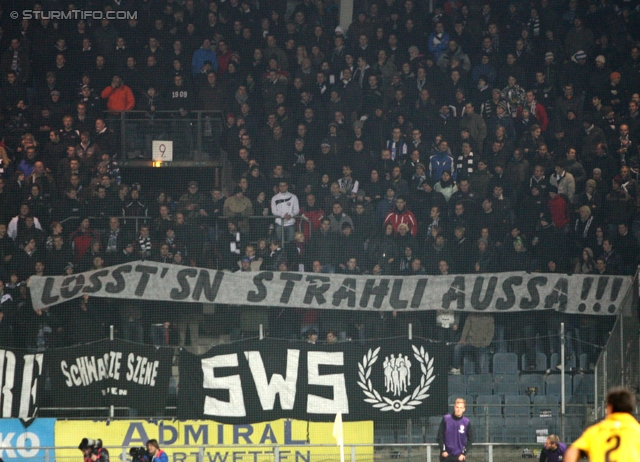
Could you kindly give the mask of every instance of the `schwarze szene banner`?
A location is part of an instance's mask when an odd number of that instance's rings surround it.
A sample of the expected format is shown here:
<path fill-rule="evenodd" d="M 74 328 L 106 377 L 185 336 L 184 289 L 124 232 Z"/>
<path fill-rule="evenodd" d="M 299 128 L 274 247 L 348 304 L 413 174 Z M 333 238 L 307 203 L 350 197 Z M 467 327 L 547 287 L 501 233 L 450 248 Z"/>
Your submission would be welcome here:
<path fill-rule="evenodd" d="M 436 276 L 380 277 L 332 274 L 264 271 L 235 273 L 152 262 L 136 262 L 67 276 L 45 277 L 31 276 L 30 287 L 34 310 L 54 305 L 88 294 L 99 297 L 186 302 L 202 302 L 241 305 L 370 310 L 424 310 L 449 309 L 469 311 L 506 312 L 553 309 L 558 311 L 587 314 L 615 314 L 631 283 L 631 278 L 624 276 L 567 275 L 518 272 L 487 274 Z"/>

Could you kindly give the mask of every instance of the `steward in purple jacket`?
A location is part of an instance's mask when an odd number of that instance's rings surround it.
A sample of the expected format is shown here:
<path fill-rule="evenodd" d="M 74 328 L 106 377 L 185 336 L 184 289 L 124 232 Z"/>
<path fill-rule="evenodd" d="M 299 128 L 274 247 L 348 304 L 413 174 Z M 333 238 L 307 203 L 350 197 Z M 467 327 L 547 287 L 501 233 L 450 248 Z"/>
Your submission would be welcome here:
<path fill-rule="evenodd" d="M 460 398 L 456 400 L 453 413 L 445 415 L 443 418 L 438 431 L 437 440 L 441 451 L 440 456 L 441 462 L 465 461 L 467 450 L 471 446 L 473 438 L 473 432 L 468 418 L 463 415 L 466 409 L 466 404 L 465 400 Z"/>
<path fill-rule="evenodd" d="M 541 452 L 539 462 L 562 462 L 567 446 L 565 443 L 560 442 L 558 436 L 554 435 L 549 435 L 546 440 L 543 450 Z"/>

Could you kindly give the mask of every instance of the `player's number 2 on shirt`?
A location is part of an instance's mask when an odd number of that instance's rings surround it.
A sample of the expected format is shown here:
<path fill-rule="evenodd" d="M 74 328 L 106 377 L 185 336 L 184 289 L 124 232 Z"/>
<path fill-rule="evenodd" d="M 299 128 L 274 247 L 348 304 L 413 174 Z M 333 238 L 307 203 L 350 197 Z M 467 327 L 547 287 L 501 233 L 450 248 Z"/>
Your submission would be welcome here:
<path fill-rule="evenodd" d="M 614 446 L 607 450 L 605 454 L 606 458 L 605 459 L 606 462 L 618 462 L 618 461 L 611 458 L 611 453 L 615 451 L 619 448 L 620 444 L 620 436 L 616 435 L 613 435 L 607 439 L 608 444 L 609 443 L 613 441 L 614 441 Z"/>

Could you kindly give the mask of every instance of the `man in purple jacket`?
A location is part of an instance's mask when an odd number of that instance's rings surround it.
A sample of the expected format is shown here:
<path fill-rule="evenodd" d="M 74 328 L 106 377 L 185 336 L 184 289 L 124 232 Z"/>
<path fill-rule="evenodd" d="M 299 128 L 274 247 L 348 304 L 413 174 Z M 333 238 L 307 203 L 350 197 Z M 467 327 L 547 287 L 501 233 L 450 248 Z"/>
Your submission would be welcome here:
<path fill-rule="evenodd" d="M 454 412 L 444 416 L 438 430 L 437 441 L 441 450 L 440 457 L 440 462 L 447 462 L 462 461 L 466 460 L 467 448 L 471 446 L 473 438 L 473 432 L 468 418 L 463 415 L 466 409 L 466 400 L 459 398 L 455 400 L 454 408 Z"/>
<path fill-rule="evenodd" d="M 539 462 L 562 462 L 567 446 L 565 443 L 560 442 L 558 436 L 554 435 L 549 435 L 546 440 L 543 450 L 541 452 Z"/>

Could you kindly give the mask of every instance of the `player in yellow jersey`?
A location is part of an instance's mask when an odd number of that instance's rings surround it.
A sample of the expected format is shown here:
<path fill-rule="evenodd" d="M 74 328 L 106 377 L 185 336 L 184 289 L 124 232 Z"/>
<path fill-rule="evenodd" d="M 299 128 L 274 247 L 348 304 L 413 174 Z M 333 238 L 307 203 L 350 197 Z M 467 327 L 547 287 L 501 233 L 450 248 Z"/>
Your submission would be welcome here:
<path fill-rule="evenodd" d="M 564 455 L 564 462 L 578 462 L 581 457 L 586 455 L 590 462 L 615 462 L 640 461 L 640 425 L 632 414 L 635 408 L 635 396 L 625 388 L 620 387 L 610 390 L 607 396 L 607 417 L 602 421 L 586 429 L 577 441 L 573 443 Z"/>

